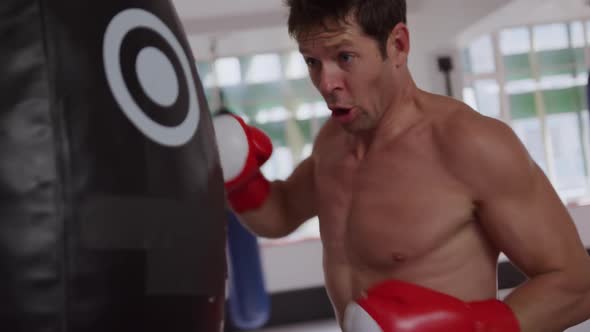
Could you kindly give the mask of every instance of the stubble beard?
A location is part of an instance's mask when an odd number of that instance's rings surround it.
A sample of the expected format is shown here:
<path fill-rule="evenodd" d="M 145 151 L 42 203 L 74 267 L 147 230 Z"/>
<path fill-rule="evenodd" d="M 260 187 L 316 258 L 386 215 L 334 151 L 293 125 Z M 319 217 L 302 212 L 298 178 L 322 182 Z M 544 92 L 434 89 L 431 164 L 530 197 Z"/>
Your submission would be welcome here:
<path fill-rule="evenodd" d="M 362 110 L 352 122 L 343 126 L 343 129 L 349 133 L 355 135 L 361 135 L 371 131 L 377 127 L 377 123 L 376 119 L 370 116 L 367 112 Z"/>

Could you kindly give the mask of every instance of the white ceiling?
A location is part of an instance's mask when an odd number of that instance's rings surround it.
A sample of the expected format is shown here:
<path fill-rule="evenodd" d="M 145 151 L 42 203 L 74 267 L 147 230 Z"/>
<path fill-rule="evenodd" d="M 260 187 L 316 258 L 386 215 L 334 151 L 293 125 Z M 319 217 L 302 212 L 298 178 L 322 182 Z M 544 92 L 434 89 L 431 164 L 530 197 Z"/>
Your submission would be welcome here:
<path fill-rule="evenodd" d="M 456 38 L 457 45 L 460 47 L 465 45 L 475 37 L 483 33 L 500 29 L 500 28 L 518 25 L 559 22 L 578 19 L 586 19 L 590 17 L 590 0 L 511 0 L 508 4 L 484 17 L 471 26 L 463 30 Z"/>
<path fill-rule="evenodd" d="M 282 7 L 282 0 L 217 0 L 213 1 L 209 0 L 172 0 L 180 16 L 187 19 L 197 18 L 237 16 L 250 14 L 260 12 L 279 11 Z"/>
<path fill-rule="evenodd" d="M 283 0 L 172 0 L 188 34 L 199 34 L 216 33 L 248 29 L 259 29 L 265 27 L 272 27 L 286 25 L 287 12 Z M 441 0 L 407 0 L 408 9 L 408 13 L 412 13 L 423 7 L 424 3 L 430 1 L 443 1 Z"/>
<path fill-rule="evenodd" d="M 293 42 L 288 36 L 286 29 L 287 11 L 283 0 L 171 0 L 175 6 L 187 34 L 190 43 L 195 52 L 195 57 L 199 59 L 208 59 L 219 56 L 244 54 L 295 48 Z M 408 15 L 411 20 L 412 30 L 416 32 L 417 24 L 423 33 L 415 34 L 416 38 L 430 41 L 429 34 L 436 34 L 438 30 L 452 30 L 454 35 L 448 35 L 437 43 L 453 44 L 453 40 L 459 44 L 483 32 L 519 22 L 519 24 L 541 20 L 562 19 L 569 17 L 590 17 L 590 8 L 587 4 L 589 0 L 415 0 L 406 0 L 408 5 Z M 214 54 L 210 52 L 212 44 L 216 45 Z"/>

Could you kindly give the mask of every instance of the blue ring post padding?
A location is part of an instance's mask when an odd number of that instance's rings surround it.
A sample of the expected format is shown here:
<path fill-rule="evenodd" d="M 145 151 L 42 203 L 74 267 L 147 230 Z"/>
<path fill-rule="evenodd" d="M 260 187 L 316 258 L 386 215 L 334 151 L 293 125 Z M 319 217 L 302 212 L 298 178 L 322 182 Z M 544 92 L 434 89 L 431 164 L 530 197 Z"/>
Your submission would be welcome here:
<path fill-rule="evenodd" d="M 268 321 L 270 314 L 270 300 L 265 288 L 262 268 L 257 238 L 241 225 L 236 215 L 232 212 L 228 210 L 228 240 L 229 258 L 231 266 L 230 271 L 230 284 L 228 304 L 229 317 L 233 325 L 238 328 L 247 330 L 260 328 Z"/>
<path fill-rule="evenodd" d="M 590 114 L 590 71 L 588 71 L 588 77 L 586 89 L 586 104 L 587 110 Z"/>

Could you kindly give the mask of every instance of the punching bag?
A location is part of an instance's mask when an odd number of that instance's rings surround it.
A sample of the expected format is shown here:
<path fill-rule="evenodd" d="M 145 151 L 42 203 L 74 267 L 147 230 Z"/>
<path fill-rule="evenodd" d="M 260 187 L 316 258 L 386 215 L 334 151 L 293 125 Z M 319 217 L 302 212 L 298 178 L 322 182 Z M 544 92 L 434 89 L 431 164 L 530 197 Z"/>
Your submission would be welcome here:
<path fill-rule="evenodd" d="M 62 0 L 1 0 L 0 5 L 0 190 L 0 330 L 14 332 L 127 332 L 131 331 L 178 332 L 216 332 L 222 330 L 226 275 L 224 191 L 211 120 L 189 46 L 174 9 L 168 0 L 114 0 L 92 1 Z"/>

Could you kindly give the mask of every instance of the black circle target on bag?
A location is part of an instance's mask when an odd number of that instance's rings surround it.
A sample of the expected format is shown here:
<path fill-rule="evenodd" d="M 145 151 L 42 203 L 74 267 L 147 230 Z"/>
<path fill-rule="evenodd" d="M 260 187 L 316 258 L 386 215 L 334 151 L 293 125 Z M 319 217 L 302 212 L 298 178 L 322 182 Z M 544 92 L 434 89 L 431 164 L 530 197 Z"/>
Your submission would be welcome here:
<path fill-rule="evenodd" d="M 104 59 L 107 77 L 111 90 L 125 115 L 132 121 L 135 126 L 151 139 L 163 145 L 176 146 L 186 143 L 192 136 L 198 125 L 199 119 L 199 113 L 195 86 L 188 58 L 177 39 L 167 26 L 153 14 L 139 9 L 128 9 L 116 15 L 110 23 L 106 31 L 104 39 Z M 164 108 L 172 106 L 178 99 L 181 91 L 184 98 L 185 117 L 177 124 L 162 124 L 144 112 L 159 107 Z M 166 42 L 166 54 L 159 48 L 152 46 L 144 46 L 139 50 L 132 48 L 124 43 L 135 29 L 149 30 L 139 32 L 145 34 L 150 33 L 155 34 Z M 145 96 L 134 96 L 129 88 L 129 80 L 135 79 L 125 74 L 131 72 L 137 73 L 137 80 Z M 123 59 L 135 59 L 135 68 L 129 68 L 132 64 Z M 141 104 L 149 106 L 142 108 L 136 99 L 144 100 Z M 159 68 L 158 72 L 152 69 Z"/>

